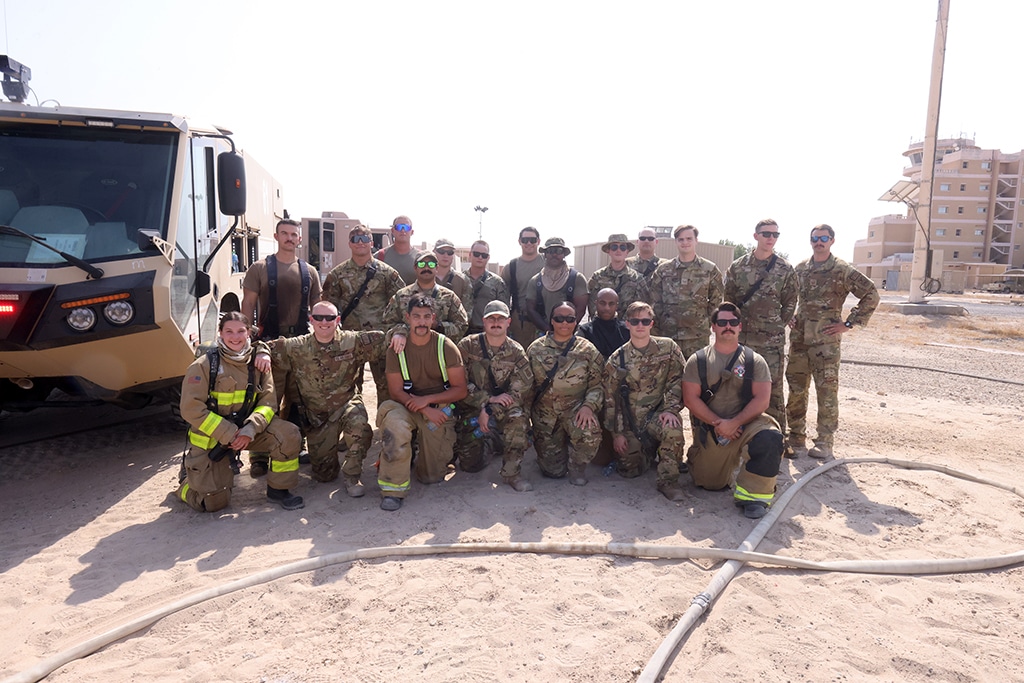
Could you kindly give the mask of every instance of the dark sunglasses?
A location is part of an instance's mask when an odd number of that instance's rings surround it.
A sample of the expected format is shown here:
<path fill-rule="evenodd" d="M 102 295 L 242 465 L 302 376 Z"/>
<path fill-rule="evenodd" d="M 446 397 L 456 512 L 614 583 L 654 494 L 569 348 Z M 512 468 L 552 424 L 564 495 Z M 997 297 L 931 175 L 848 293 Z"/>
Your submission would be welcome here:
<path fill-rule="evenodd" d="M 411 224 L 403 223 L 393 225 L 393 229 L 402 232 L 411 232 L 412 228 Z"/>
<path fill-rule="evenodd" d="M 765 238 L 778 238 L 781 232 L 773 231 L 760 231 L 760 235 Z"/>
<path fill-rule="evenodd" d="M 371 243 L 373 238 L 369 235 L 359 234 L 354 235 L 350 235 L 350 243 Z"/>
<path fill-rule="evenodd" d="M 416 267 L 421 269 L 424 268 L 434 268 L 438 265 L 436 261 L 431 260 L 429 261 L 416 261 Z"/>
<path fill-rule="evenodd" d="M 523 244 L 535 244 L 540 240 L 536 237 L 521 237 L 519 241 Z"/>
<path fill-rule="evenodd" d="M 653 241 L 657 238 L 654 236 L 640 236 L 638 239 L 641 241 Z"/>
<path fill-rule="evenodd" d="M 454 254 L 454 250 L 447 250 L 440 249 L 436 250 L 437 255 L 453 256 Z"/>
<path fill-rule="evenodd" d="M 568 250 L 560 247 L 549 247 L 544 250 L 545 255 L 551 254 L 556 255 L 566 255 L 570 252 Z"/>
<path fill-rule="evenodd" d="M 715 319 L 714 324 L 718 327 L 724 328 L 727 327 L 738 327 L 741 323 L 740 319 Z"/>
<path fill-rule="evenodd" d="M 644 326 L 644 327 L 652 325 L 653 321 L 653 318 L 627 318 L 628 323 L 634 326 Z"/>
<path fill-rule="evenodd" d="M 473 251 L 472 250 L 471 255 L 476 258 L 487 259 L 489 258 L 489 253 L 485 252 Z"/>
<path fill-rule="evenodd" d="M 624 244 L 610 244 L 608 247 L 609 251 L 629 251 L 629 246 Z"/>
<path fill-rule="evenodd" d="M 577 319 L 576 316 L 572 315 L 565 316 L 561 315 L 556 315 L 552 317 L 552 321 L 558 323 L 575 323 Z"/>
<path fill-rule="evenodd" d="M 311 316 L 315 321 L 322 322 L 326 322 L 334 320 L 339 316 L 336 314 L 312 314 Z"/>
<path fill-rule="evenodd" d="M 824 243 L 828 243 L 833 238 L 829 235 L 822 235 L 820 236 L 811 236 L 809 240 L 813 243 L 821 242 Z"/>

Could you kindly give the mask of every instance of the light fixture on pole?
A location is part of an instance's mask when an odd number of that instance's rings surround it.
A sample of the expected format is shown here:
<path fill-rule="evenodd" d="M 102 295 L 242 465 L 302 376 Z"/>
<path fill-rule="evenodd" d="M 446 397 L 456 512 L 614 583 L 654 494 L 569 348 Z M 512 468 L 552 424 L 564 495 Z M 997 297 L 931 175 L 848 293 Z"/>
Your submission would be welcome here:
<path fill-rule="evenodd" d="M 483 240 L 482 239 L 482 219 L 484 212 L 488 211 L 488 207 L 478 205 L 474 207 L 474 211 L 480 212 L 479 223 L 479 239 Z"/>

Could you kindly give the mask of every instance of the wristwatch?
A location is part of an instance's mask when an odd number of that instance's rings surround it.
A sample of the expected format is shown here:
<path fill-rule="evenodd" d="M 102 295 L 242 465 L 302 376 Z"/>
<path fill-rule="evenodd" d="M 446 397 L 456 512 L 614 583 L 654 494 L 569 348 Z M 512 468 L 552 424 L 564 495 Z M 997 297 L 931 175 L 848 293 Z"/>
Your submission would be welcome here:
<path fill-rule="evenodd" d="M 844 325 L 846 328 L 851 329 L 854 327 L 853 323 L 849 321 L 845 321 L 844 324 Z"/>

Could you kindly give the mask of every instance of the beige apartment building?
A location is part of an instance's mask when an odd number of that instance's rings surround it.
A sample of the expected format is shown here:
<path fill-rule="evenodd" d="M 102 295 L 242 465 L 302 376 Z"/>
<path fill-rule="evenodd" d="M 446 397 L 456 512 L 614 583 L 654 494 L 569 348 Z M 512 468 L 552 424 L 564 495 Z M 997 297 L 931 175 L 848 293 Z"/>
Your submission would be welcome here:
<path fill-rule="evenodd" d="M 956 273 L 955 281 L 968 288 L 976 288 L 1000 276 L 1006 269 L 1024 267 L 1024 196 L 1022 192 L 1024 169 L 1024 151 L 1006 154 L 996 150 L 984 150 L 975 145 L 974 140 L 964 137 L 938 140 L 937 146 L 931 220 L 931 246 L 934 251 L 933 263 L 940 267 L 946 281 Z M 880 199 L 907 203 L 907 212 L 876 217 L 869 221 L 867 238 L 855 242 L 853 263 L 881 287 L 892 271 L 908 271 L 903 279 L 908 279 L 917 225 L 915 215 L 917 187 L 922 171 L 923 142 L 916 142 L 903 154 L 912 162 L 902 173 L 911 182 L 903 181 Z"/>

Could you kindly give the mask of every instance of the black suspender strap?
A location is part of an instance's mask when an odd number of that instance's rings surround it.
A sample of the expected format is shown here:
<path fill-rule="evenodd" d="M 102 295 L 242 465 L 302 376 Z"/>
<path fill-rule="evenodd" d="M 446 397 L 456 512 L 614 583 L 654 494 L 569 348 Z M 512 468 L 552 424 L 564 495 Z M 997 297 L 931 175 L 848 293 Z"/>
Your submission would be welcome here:
<path fill-rule="evenodd" d="M 375 261 L 371 259 L 368 266 L 366 278 L 354 296 L 340 315 L 340 320 L 343 324 L 345 320 L 358 305 L 362 297 L 365 293 L 369 284 L 375 275 L 378 269 Z"/>
<path fill-rule="evenodd" d="M 747 292 L 740 302 L 737 304 L 740 309 L 748 302 L 761 286 L 764 280 L 771 271 L 777 260 L 778 256 L 773 253 L 771 258 L 766 266 L 764 272 L 761 276 Z"/>
<path fill-rule="evenodd" d="M 573 335 L 566 345 L 566 347 L 556 359 L 552 367 L 548 372 L 543 383 L 538 389 L 534 396 L 532 404 L 535 406 L 541 396 L 550 386 L 559 368 L 559 359 L 567 357 L 568 352 L 572 349 L 575 344 L 577 339 L 576 335 Z"/>

